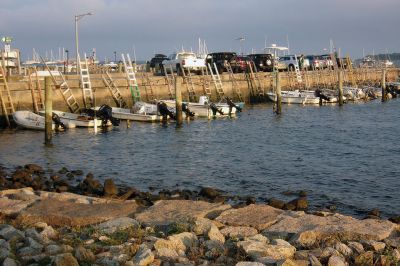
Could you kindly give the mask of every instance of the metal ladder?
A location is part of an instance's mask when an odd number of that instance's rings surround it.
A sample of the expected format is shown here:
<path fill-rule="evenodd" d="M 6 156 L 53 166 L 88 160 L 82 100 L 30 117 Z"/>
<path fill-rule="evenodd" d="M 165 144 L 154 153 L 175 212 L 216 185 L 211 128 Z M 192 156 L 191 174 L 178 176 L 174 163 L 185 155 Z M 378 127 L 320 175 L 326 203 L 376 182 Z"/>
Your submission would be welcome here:
<path fill-rule="evenodd" d="M 303 82 L 301 74 L 299 67 L 299 63 L 296 55 L 294 55 L 295 59 L 295 63 L 294 68 L 295 68 L 296 78 L 298 83 L 302 83 Z"/>
<path fill-rule="evenodd" d="M 202 81 L 204 94 L 209 97 L 210 100 L 211 98 L 211 92 L 209 79 L 208 68 L 203 68 L 202 71 Z"/>
<path fill-rule="evenodd" d="M 50 69 L 44 60 L 41 57 L 41 59 L 49 73 L 52 79 L 54 84 L 60 91 L 65 102 L 72 113 L 77 113 L 80 111 L 80 107 L 70 88 L 63 75 L 61 71 L 58 71 L 61 82 L 58 82 L 52 73 Z"/>
<path fill-rule="evenodd" d="M 127 54 L 127 57 L 128 63 L 125 59 L 125 58 L 124 54 L 121 54 L 123 61 L 125 72 L 127 77 L 128 85 L 131 91 L 133 102 L 138 102 L 142 99 L 141 98 L 140 92 L 136 77 L 134 68 L 133 68 L 131 60 L 129 54 Z"/>
<path fill-rule="evenodd" d="M 143 71 L 142 74 L 142 86 L 145 88 L 147 101 L 151 101 L 155 100 L 154 92 L 151 80 L 146 72 Z M 145 83 L 146 80 L 146 85 Z"/>
<path fill-rule="evenodd" d="M 249 75 L 251 82 L 254 82 L 255 87 L 257 96 L 262 97 L 266 96 L 265 95 L 265 93 L 261 85 L 261 82 L 257 74 L 257 70 L 255 65 L 253 61 L 247 63 Z"/>
<path fill-rule="evenodd" d="M 78 53 L 79 68 L 80 72 L 80 84 L 82 89 L 83 95 L 83 99 L 84 105 L 86 109 L 92 108 L 94 104 L 94 100 L 92 88 L 90 79 L 89 72 L 88 64 L 86 54 L 84 54 L 85 59 L 82 62 Z"/>
<path fill-rule="evenodd" d="M 187 87 L 189 99 L 189 102 L 194 102 L 196 101 L 195 97 L 196 98 L 193 81 L 192 79 L 192 75 L 191 74 L 190 69 L 187 69 L 188 73 L 188 75 L 186 75 L 185 70 L 182 66 L 181 64 L 180 66 L 182 75 L 184 80 Z"/>
<path fill-rule="evenodd" d="M 28 84 L 31 91 L 32 98 L 33 102 L 34 112 L 38 114 L 39 110 L 43 110 L 44 108 L 44 104 L 42 99 L 40 83 L 38 79 L 38 77 L 36 67 L 34 68 L 36 79 L 36 87 L 33 83 L 32 76 L 30 75 L 34 74 L 29 70 L 31 69 L 27 69 L 28 79 L 29 77 L 29 82 Z"/>
<path fill-rule="evenodd" d="M 174 98 L 174 94 L 173 93 L 174 89 L 173 87 L 175 82 L 175 78 L 172 67 L 171 65 L 169 68 L 171 74 L 168 74 L 168 70 L 166 66 L 164 65 L 163 64 L 163 69 L 166 81 L 168 86 L 170 100 Z"/>
<path fill-rule="evenodd" d="M 5 116 L 7 124 L 9 127 L 11 125 L 10 122 L 8 115 L 13 113 L 15 111 L 10 92 L 6 78 L 5 73 L 6 73 L 4 68 L 2 64 L 0 64 L 0 99 L 3 112 L 4 117 Z"/>
<path fill-rule="evenodd" d="M 208 65 L 208 69 L 209 68 L 212 79 L 216 89 L 218 99 L 221 100 L 223 99 L 224 93 L 222 81 L 218 72 L 218 70 L 215 63 L 213 63 L 213 68 L 214 66 L 215 74 L 212 67 L 209 63 Z"/>
<path fill-rule="evenodd" d="M 232 83 L 232 87 L 236 94 L 239 100 L 239 101 L 243 101 L 243 99 L 242 94 L 236 79 L 233 72 L 231 65 L 228 61 L 226 64 L 226 67 L 229 74 Z"/>
<path fill-rule="evenodd" d="M 120 91 L 112 79 L 108 71 L 105 71 L 105 75 L 103 74 L 101 75 L 102 77 L 103 82 L 105 85 L 109 90 L 112 96 L 118 107 L 123 108 L 127 108 L 127 104 L 124 100 Z"/>

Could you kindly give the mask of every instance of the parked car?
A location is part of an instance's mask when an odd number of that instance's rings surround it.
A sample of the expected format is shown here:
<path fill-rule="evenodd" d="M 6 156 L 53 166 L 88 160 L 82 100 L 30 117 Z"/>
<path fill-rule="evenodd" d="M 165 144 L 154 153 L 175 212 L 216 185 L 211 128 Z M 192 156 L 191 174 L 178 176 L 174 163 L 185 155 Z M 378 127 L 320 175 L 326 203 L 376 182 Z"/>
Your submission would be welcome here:
<path fill-rule="evenodd" d="M 274 55 L 265 53 L 263 54 L 252 54 L 248 55 L 249 57 L 254 63 L 258 71 L 271 72 L 274 70 L 274 61 L 273 56 Z"/>
<path fill-rule="evenodd" d="M 320 69 L 322 65 L 321 61 L 318 57 L 318 56 L 311 55 L 308 55 L 304 57 L 309 61 L 309 64 L 308 69 L 311 70 Z"/>
<path fill-rule="evenodd" d="M 182 68 L 184 70 L 188 70 L 197 72 L 201 72 L 202 69 L 205 69 L 206 65 L 205 64 L 205 60 L 200 58 L 197 58 L 196 54 L 192 52 L 177 52 L 179 53 L 174 53 L 169 56 L 168 59 L 163 62 L 163 65 L 165 65 L 167 69 L 173 68 L 172 69 L 172 71 L 176 72 L 181 75 Z"/>
<path fill-rule="evenodd" d="M 155 55 L 150 61 L 150 66 L 149 64 L 150 68 L 162 67 L 160 66 L 162 66 L 162 62 L 165 60 L 169 60 L 169 59 L 166 55 L 162 54 L 155 54 Z"/>
<path fill-rule="evenodd" d="M 322 61 L 323 67 L 324 68 L 330 68 L 330 69 L 334 67 L 334 64 L 332 58 L 330 54 L 320 55 Z"/>
<path fill-rule="evenodd" d="M 219 73 L 220 74 L 221 74 L 225 71 L 227 71 L 227 63 L 231 64 L 232 68 L 233 69 L 236 65 L 236 60 L 237 54 L 233 52 L 219 52 L 215 53 L 211 53 L 207 55 L 206 60 L 206 64 L 208 65 L 209 64 L 213 67 L 214 62 Z"/>
<path fill-rule="evenodd" d="M 234 73 L 241 73 L 245 72 L 248 67 L 248 65 L 253 61 L 247 56 L 235 56 L 237 57 L 233 58 L 231 65 L 232 65 L 232 69 Z"/>

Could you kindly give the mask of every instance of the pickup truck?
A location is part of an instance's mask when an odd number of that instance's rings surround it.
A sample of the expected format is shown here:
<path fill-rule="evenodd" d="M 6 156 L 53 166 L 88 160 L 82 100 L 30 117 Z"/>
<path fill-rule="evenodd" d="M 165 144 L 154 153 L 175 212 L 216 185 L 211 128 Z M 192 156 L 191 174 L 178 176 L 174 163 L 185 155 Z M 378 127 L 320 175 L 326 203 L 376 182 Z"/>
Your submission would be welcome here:
<path fill-rule="evenodd" d="M 176 72 L 181 75 L 182 67 L 185 71 L 188 70 L 200 73 L 202 69 L 206 69 L 205 59 L 197 58 L 196 54 L 191 52 L 180 52 L 172 54 L 167 58 L 170 60 L 163 61 L 163 66 L 164 64 L 168 72 L 172 67 L 172 71 Z"/>

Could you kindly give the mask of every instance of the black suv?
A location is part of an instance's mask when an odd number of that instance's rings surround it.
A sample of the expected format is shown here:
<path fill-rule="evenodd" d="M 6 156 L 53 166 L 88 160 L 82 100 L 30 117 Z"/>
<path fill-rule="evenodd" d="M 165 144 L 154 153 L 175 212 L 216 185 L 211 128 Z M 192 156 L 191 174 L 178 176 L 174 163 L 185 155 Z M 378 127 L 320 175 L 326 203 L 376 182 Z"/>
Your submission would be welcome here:
<path fill-rule="evenodd" d="M 162 62 L 165 60 L 169 60 L 167 56 L 163 54 L 155 54 L 155 55 L 150 61 L 150 68 L 155 68 L 157 65 L 160 69 L 162 66 Z"/>
<path fill-rule="evenodd" d="M 271 54 L 251 54 L 247 56 L 254 62 L 254 63 L 258 71 L 271 72 L 273 72 L 274 68 L 274 62 L 273 55 Z"/>
<path fill-rule="evenodd" d="M 220 52 L 216 53 L 211 53 L 207 55 L 206 60 L 206 65 L 210 64 L 213 68 L 213 64 L 215 63 L 218 71 L 220 74 L 227 70 L 226 65 L 227 67 L 227 63 L 231 64 L 232 69 L 235 69 L 237 64 L 236 63 L 237 54 L 233 52 Z"/>

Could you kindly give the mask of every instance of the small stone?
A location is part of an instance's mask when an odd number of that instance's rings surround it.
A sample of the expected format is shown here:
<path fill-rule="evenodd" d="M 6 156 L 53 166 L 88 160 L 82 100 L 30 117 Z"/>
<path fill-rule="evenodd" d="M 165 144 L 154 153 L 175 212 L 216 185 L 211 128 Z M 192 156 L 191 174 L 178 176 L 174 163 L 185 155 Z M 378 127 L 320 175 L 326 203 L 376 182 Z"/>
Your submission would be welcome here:
<path fill-rule="evenodd" d="M 208 187 L 204 187 L 200 189 L 199 195 L 205 197 L 205 198 L 214 199 L 221 194 L 220 193 L 220 192 L 213 188 Z"/>
<path fill-rule="evenodd" d="M 102 242 L 106 242 L 110 241 L 110 238 L 106 236 L 101 236 L 97 239 L 100 239 L 98 240 Z"/>
<path fill-rule="evenodd" d="M 400 224 L 400 215 L 398 216 L 394 216 L 390 218 L 389 217 L 389 221 L 394 222 L 392 223 Z"/>
<path fill-rule="evenodd" d="M 334 255 L 336 256 L 340 256 L 340 253 L 335 249 L 331 247 L 325 247 L 327 248 L 323 249 L 322 254 L 321 252 L 320 258 L 326 258 L 330 257 Z"/>
<path fill-rule="evenodd" d="M 47 247 L 46 245 L 45 252 L 49 255 L 54 255 L 64 253 L 69 253 L 73 251 L 73 248 L 71 246 L 67 245 L 48 245 Z"/>
<path fill-rule="evenodd" d="M 159 258 L 163 258 L 174 259 L 180 256 L 178 254 L 174 249 L 165 248 L 161 248 L 156 250 L 156 256 Z"/>
<path fill-rule="evenodd" d="M 346 262 L 344 258 L 340 256 L 338 256 L 334 255 L 330 257 L 328 262 L 328 266 L 347 266 Z"/>
<path fill-rule="evenodd" d="M 265 264 L 258 262 L 240 261 L 242 262 L 238 262 L 235 266 L 265 266 Z"/>
<path fill-rule="evenodd" d="M 78 261 L 73 257 L 71 253 L 67 253 L 63 254 L 60 254 L 55 257 L 54 261 L 54 265 L 57 266 L 79 266 Z"/>
<path fill-rule="evenodd" d="M 337 242 L 334 246 L 334 248 L 338 251 L 343 255 L 346 257 L 350 257 L 352 254 L 353 253 L 351 248 L 344 244 L 340 242 Z"/>
<path fill-rule="evenodd" d="M 263 243 L 268 244 L 269 242 L 268 238 L 260 234 L 258 234 L 253 236 L 247 237 L 246 236 L 245 240 L 256 241 Z"/>
<path fill-rule="evenodd" d="M 369 250 L 377 251 L 378 252 L 384 249 L 385 249 L 386 245 L 384 242 L 382 242 L 371 240 L 365 240 L 360 242 Z"/>
<path fill-rule="evenodd" d="M 212 221 L 208 219 L 204 218 L 197 218 L 194 223 L 192 230 L 196 235 L 203 235 L 207 234 L 211 227 L 212 223 Z"/>
<path fill-rule="evenodd" d="M 225 237 L 236 238 L 242 238 L 252 236 L 257 234 L 258 233 L 256 229 L 252 227 L 244 226 L 227 226 L 220 230 L 220 231 Z"/>
<path fill-rule="evenodd" d="M 95 261 L 95 256 L 92 251 L 83 247 L 84 246 L 80 246 L 76 248 L 74 254 L 77 260 L 81 263 L 90 263 Z"/>
<path fill-rule="evenodd" d="M 285 204 L 285 202 L 284 201 L 272 198 L 271 198 L 268 203 L 268 205 L 269 205 L 275 208 L 282 209 L 284 208 Z"/>
<path fill-rule="evenodd" d="M 25 230 L 25 233 L 26 237 L 29 237 L 33 239 L 38 242 L 42 243 L 43 241 L 42 237 L 41 236 L 37 231 L 37 230 L 33 228 L 28 228 L 30 229 Z"/>
<path fill-rule="evenodd" d="M 7 257 L 3 262 L 3 264 L 1 265 L 6 266 L 16 266 L 18 265 L 16 261 L 14 259 Z"/>
<path fill-rule="evenodd" d="M 25 169 L 26 169 L 31 172 L 34 173 L 44 173 L 43 168 L 40 166 L 36 164 L 27 164 L 26 166 L 25 164 Z"/>
<path fill-rule="evenodd" d="M 1 249 L 0 247 L 0 260 L 4 260 L 6 258 L 10 255 L 10 251 L 9 250 L 2 247 Z"/>
<path fill-rule="evenodd" d="M 24 238 L 25 234 L 21 231 L 16 229 L 12 226 L 8 225 L 5 225 L 0 231 L 0 236 L 8 241 L 12 239 L 19 239 Z"/>
<path fill-rule="evenodd" d="M 114 183 L 113 179 L 106 179 L 104 183 L 104 186 L 103 193 L 105 197 L 110 197 L 114 196 L 118 194 L 118 189 Z"/>
<path fill-rule="evenodd" d="M 122 230 L 127 228 L 134 227 L 138 228 L 140 226 L 138 222 L 134 219 L 127 217 L 120 217 L 122 218 L 117 218 L 100 224 L 95 227 L 99 229 L 102 231 L 107 234 L 111 234 L 119 230 Z"/>
<path fill-rule="evenodd" d="M 30 247 L 39 251 L 41 251 L 43 247 L 43 245 L 42 245 L 38 242 L 32 238 L 28 237 L 25 240 L 26 245 Z"/>
<path fill-rule="evenodd" d="M 306 197 L 301 197 L 287 203 L 286 206 L 293 206 L 295 207 L 294 210 L 306 210 L 308 207 L 308 201 Z M 288 208 L 288 210 L 293 210 L 290 208 Z"/>
<path fill-rule="evenodd" d="M 366 265 L 373 265 L 374 259 L 374 252 L 372 251 L 367 251 L 369 252 L 365 252 L 356 257 L 355 258 L 355 265 L 361 265 L 359 266 Z"/>
<path fill-rule="evenodd" d="M 392 256 L 396 261 L 400 261 L 400 250 L 398 249 L 394 249 L 392 252 Z"/>
<path fill-rule="evenodd" d="M 142 266 L 146 266 L 150 264 L 154 261 L 154 256 L 150 249 L 149 249 L 144 245 L 142 244 L 134 257 L 132 261 L 133 261 L 134 265 Z"/>
<path fill-rule="evenodd" d="M 400 248 L 400 237 L 390 237 L 392 238 L 388 238 L 384 240 L 384 241 L 386 245 L 391 247 L 394 248 Z"/>
<path fill-rule="evenodd" d="M 10 250 L 10 245 L 6 240 L 2 239 L 0 239 L 0 248 L 4 248 L 8 250 Z"/>
<path fill-rule="evenodd" d="M 355 252 L 358 254 L 360 254 L 364 252 L 364 248 L 362 244 L 357 242 L 348 242 L 348 247 L 349 247 Z"/>
<path fill-rule="evenodd" d="M 372 209 L 368 214 L 368 215 L 378 217 L 380 217 L 380 213 L 379 209 L 375 208 L 376 209 Z"/>
<path fill-rule="evenodd" d="M 310 253 L 309 259 L 310 265 L 313 266 L 322 266 L 321 262 L 319 261 L 317 257 L 311 254 Z"/>
<path fill-rule="evenodd" d="M 47 243 L 51 240 L 57 240 L 59 235 L 58 233 L 53 227 L 49 226 L 46 225 L 44 229 L 40 232 L 40 236 L 41 236 L 43 241 Z"/>
<path fill-rule="evenodd" d="M 285 259 L 277 261 L 276 266 L 299 266 L 296 262 L 290 259 Z"/>
<path fill-rule="evenodd" d="M 222 243 L 226 242 L 225 241 L 225 237 L 224 236 L 214 224 L 212 224 L 210 229 L 207 234 L 210 240 L 218 241 Z"/>

